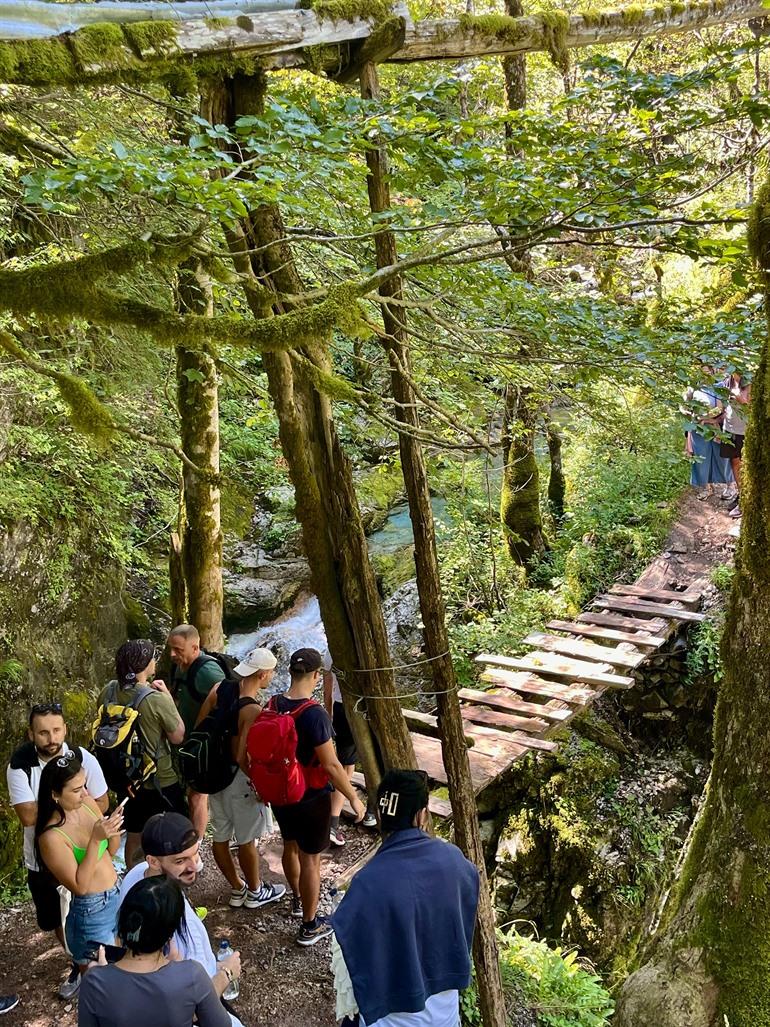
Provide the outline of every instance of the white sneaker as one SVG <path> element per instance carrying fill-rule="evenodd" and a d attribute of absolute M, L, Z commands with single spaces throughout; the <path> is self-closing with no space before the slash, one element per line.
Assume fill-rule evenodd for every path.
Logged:
<path fill-rule="evenodd" d="M 333 846 L 338 847 L 344 846 L 346 842 L 345 838 L 341 831 L 332 827 L 330 830 L 330 841 Z"/>
<path fill-rule="evenodd" d="M 367 810 L 362 822 L 362 826 L 366 828 L 373 828 L 377 827 L 377 820 L 375 814 L 371 810 Z"/>
<path fill-rule="evenodd" d="M 240 890 L 232 889 L 229 903 L 230 907 L 239 908 L 243 906 L 247 898 L 248 890 L 246 883 L 245 882 Z"/>
<path fill-rule="evenodd" d="M 263 882 L 258 890 L 254 891 L 249 890 L 246 895 L 244 904 L 246 909 L 254 909 L 276 901 L 282 898 L 286 892 L 286 886 L 281 884 L 276 884 Z"/>

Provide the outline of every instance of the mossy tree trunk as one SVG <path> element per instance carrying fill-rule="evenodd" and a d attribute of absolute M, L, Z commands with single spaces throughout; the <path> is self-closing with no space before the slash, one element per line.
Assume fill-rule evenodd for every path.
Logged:
<path fill-rule="evenodd" d="M 481 879 L 479 910 L 473 951 L 481 1010 L 484 1027 L 506 1027 L 506 1013 L 495 933 L 495 917 L 488 883 L 458 693 L 458 685 L 451 656 L 437 554 L 436 537 L 427 472 L 422 446 L 413 431 L 420 428 L 417 398 L 410 383 L 411 372 L 405 307 L 383 305 L 384 347 L 391 367 L 391 392 L 396 402 L 395 415 L 404 428 L 399 433 L 400 458 L 414 535 L 416 573 L 426 655 L 430 661 L 438 714 L 443 761 L 447 774 L 456 840 L 465 855 L 477 865 Z M 370 149 L 367 154 L 368 177 L 367 182 L 371 211 L 376 214 L 390 210 L 388 154 L 384 146 Z M 387 267 L 397 263 L 398 255 L 394 232 L 382 227 L 375 236 L 377 267 Z M 361 94 L 366 100 L 379 97 L 378 75 L 374 64 L 365 64 L 361 74 Z M 379 290 L 384 299 L 403 299 L 401 278 L 393 278 Z"/>
<path fill-rule="evenodd" d="M 200 474 L 183 464 L 183 492 L 180 564 L 184 579 L 184 594 L 187 606 L 186 619 L 197 627 L 204 647 L 219 651 L 223 645 L 222 539 L 219 476 L 219 420 L 217 371 L 213 360 L 207 354 L 178 347 L 176 371 L 181 444 L 184 451 L 204 473 Z M 211 315 L 213 304 L 210 281 L 198 262 L 180 267 L 177 290 L 180 310 Z M 178 582 L 173 592 L 178 596 L 180 591 Z"/>
<path fill-rule="evenodd" d="M 386 630 L 354 486 L 351 465 L 338 439 L 330 399 L 316 388 L 302 365 L 302 357 L 324 370 L 329 368 L 327 346 L 320 340 L 293 353 L 264 354 L 263 361 L 278 418 L 281 445 L 295 489 L 297 516 L 301 524 L 304 544 L 334 663 L 339 668 L 343 698 L 371 795 L 379 780 L 381 770 L 372 737 L 374 731 L 385 767 L 417 767 L 411 740 L 401 710 L 390 659 Z M 273 301 L 264 297 L 265 286 L 275 294 L 301 294 L 304 290 L 277 206 L 264 206 L 242 219 L 238 230 L 226 233 L 237 271 L 244 277 L 246 298 L 255 317 L 264 319 L 292 308 L 277 295 Z M 237 117 L 262 111 L 266 86 L 264 75 L 229 79 L 210 91 L 208 119 L 214 123 L 233 124 Z M 361 714 L 362 696 L 368 720 Z"/>
<path fill-rule="evenodd" d="M 566 485 L 563 471 L 562 454 L 562 447 L 563 439 L 557 423 L 549 422 L 546 428 L 546 436 L 549 454 L 550 468 L 548 487 L 548 497 L 554 517 L 558 520 L 563 519 L 565 508 L 565 499 Z"/>
<path fill-rule="evenodd" d="M 534 448 L 534 419 L 528 406 L 526 390 L 516 386 L 506 385 L 502 443 L 504 462 L 500 510 L 502 527 L 511 557 L 518 565 L 526 566 L 535 557 L 545 551 L 546 546 L 542 525 L 539 491 L 539 475 Z"/>
<path fill-rule="evenodd" d="M 615 1023 L 618 1027 L 743 1027 L 770 1027 L 770 770 L 770 689 L 767 684 L 770 631 L 770 339 L 766 339 L 759 370 L 754 379 L 750 423 L 746 439 L 742 505 L 744 514 L 728 617 L 723 642 L 724 676 L 715 712 L 714 759 L 709 787 L 685 860 L 664 914 L 661 929 L 651 943 L 646 964 L 629 977 L 621 991 Z M 770 183 L 761 192 L 754 211 L 750 239 L 764 278 L 767 308 L 770 261 Z"/>

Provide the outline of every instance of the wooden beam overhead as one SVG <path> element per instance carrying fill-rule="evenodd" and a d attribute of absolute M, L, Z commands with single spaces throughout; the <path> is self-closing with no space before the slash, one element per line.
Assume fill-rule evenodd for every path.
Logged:
<path fill-rule="evenodd" d="M 160 17 L 155 4 L 148 4 L 147 22 L 129 22 L 143 4 L 114 2 L 104 20 L 72 32 L 47 32 L 42 39 L 39 18 L 25 26 L 24 6 L 14 4 L 15 21 L 0 19 L 0 36 L 4 51 L 5 82 L 25 85 L 82 83 L 131 79 L 167 68 L 170 59 L 194 60 L 228 55 L 255 56 L 266 69 L 306 66 L 317 69 L 317 54 L 305 60 L 304 48 L 363 43 L 377 32 L 373 20 L 322 21 L 310 10 L 253 11 L 253 5 L 242 5 L 247 12 L 231 18 L 183 18 L 184 4 L 169 3 L 167 18 Z M 481 20 L 447 19 L 412 22 L 404 4 L 394 4 L 393 15 L 404 20 L 404 44 L 389 55 L 392 39 L 382 48 L 383 38 L 375 39 L 368 59 L 407 62 L 430 60 L 464 60 L 468 58 L 553 50 L 556 35 L 560 50 L 607 44 L 701 29 L 710 26 L 748 21 L 766 15 L 766 8 L 756 0 L 699 0 L 691 3 L 572 15 L 556 12 L 511 19 L 495 32 Z M 83 34 L 103 24 L 126 28 L 125 44 L 112 38 L 107 52 L 100 53 Z M 57 62 L 37 67 L 27 59 L 24 47 L 31 41 L 61 47 Z M 147 24 L 169 26 L 169 38 L 143 46 L 137 40 L 154 38 L 142 28 Z M 56 81 L 46 82 L 46 67 L 55 68 Z M 357 67 L 361 56 L 352 53 L 351 75 Z M 9 56 L 17 45 L 20 59 L 15 64 Z M 560 30 L 553 27 L 560 14 L 563 19 Z M 121 8 L 132 13 L 121 20 Z"/>

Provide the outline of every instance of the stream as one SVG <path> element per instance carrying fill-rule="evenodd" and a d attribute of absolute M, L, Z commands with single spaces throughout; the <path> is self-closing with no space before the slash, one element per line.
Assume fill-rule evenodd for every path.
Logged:
<path fill-rule="evenodd" d="M 276 672 L 266 694 L 271 695 L 287 690 L 290 682 L 288 667 L 290 655 L 298 648 L 311 647 L 323 652 L 328 648 L 317 596 L 305 594 L 298 599 L 294 606 L 271 623 L 262 625 L 251 631 L 244 631 L 231 634 L 227 646 L 227 652 L 241 658 L 256 647 L 266 647 L 274 652 L 278 660 Z M 413 543 L 413 532 L 407 503 L 400 503 L 392 508 L 385 523 L 367 539 L 371 556 L 388 556 Z M 431 498 L 431 504 L 438 534 L 441 538 L 442 526 L 450 522 L 446 499 L 437 496 Z"/>

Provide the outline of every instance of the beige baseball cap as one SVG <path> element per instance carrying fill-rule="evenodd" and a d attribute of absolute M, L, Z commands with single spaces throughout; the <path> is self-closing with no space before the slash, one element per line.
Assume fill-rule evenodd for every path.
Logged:
<path fill-rule="evenodd" d="M 277 662 L 275 655 L 267 648 L 256 648 L 246 655 L 234 669 L 235 673 L 242 677 L 246 677 L 251 675 L 260 671 L 266 671 L 275 669 Z"/>

